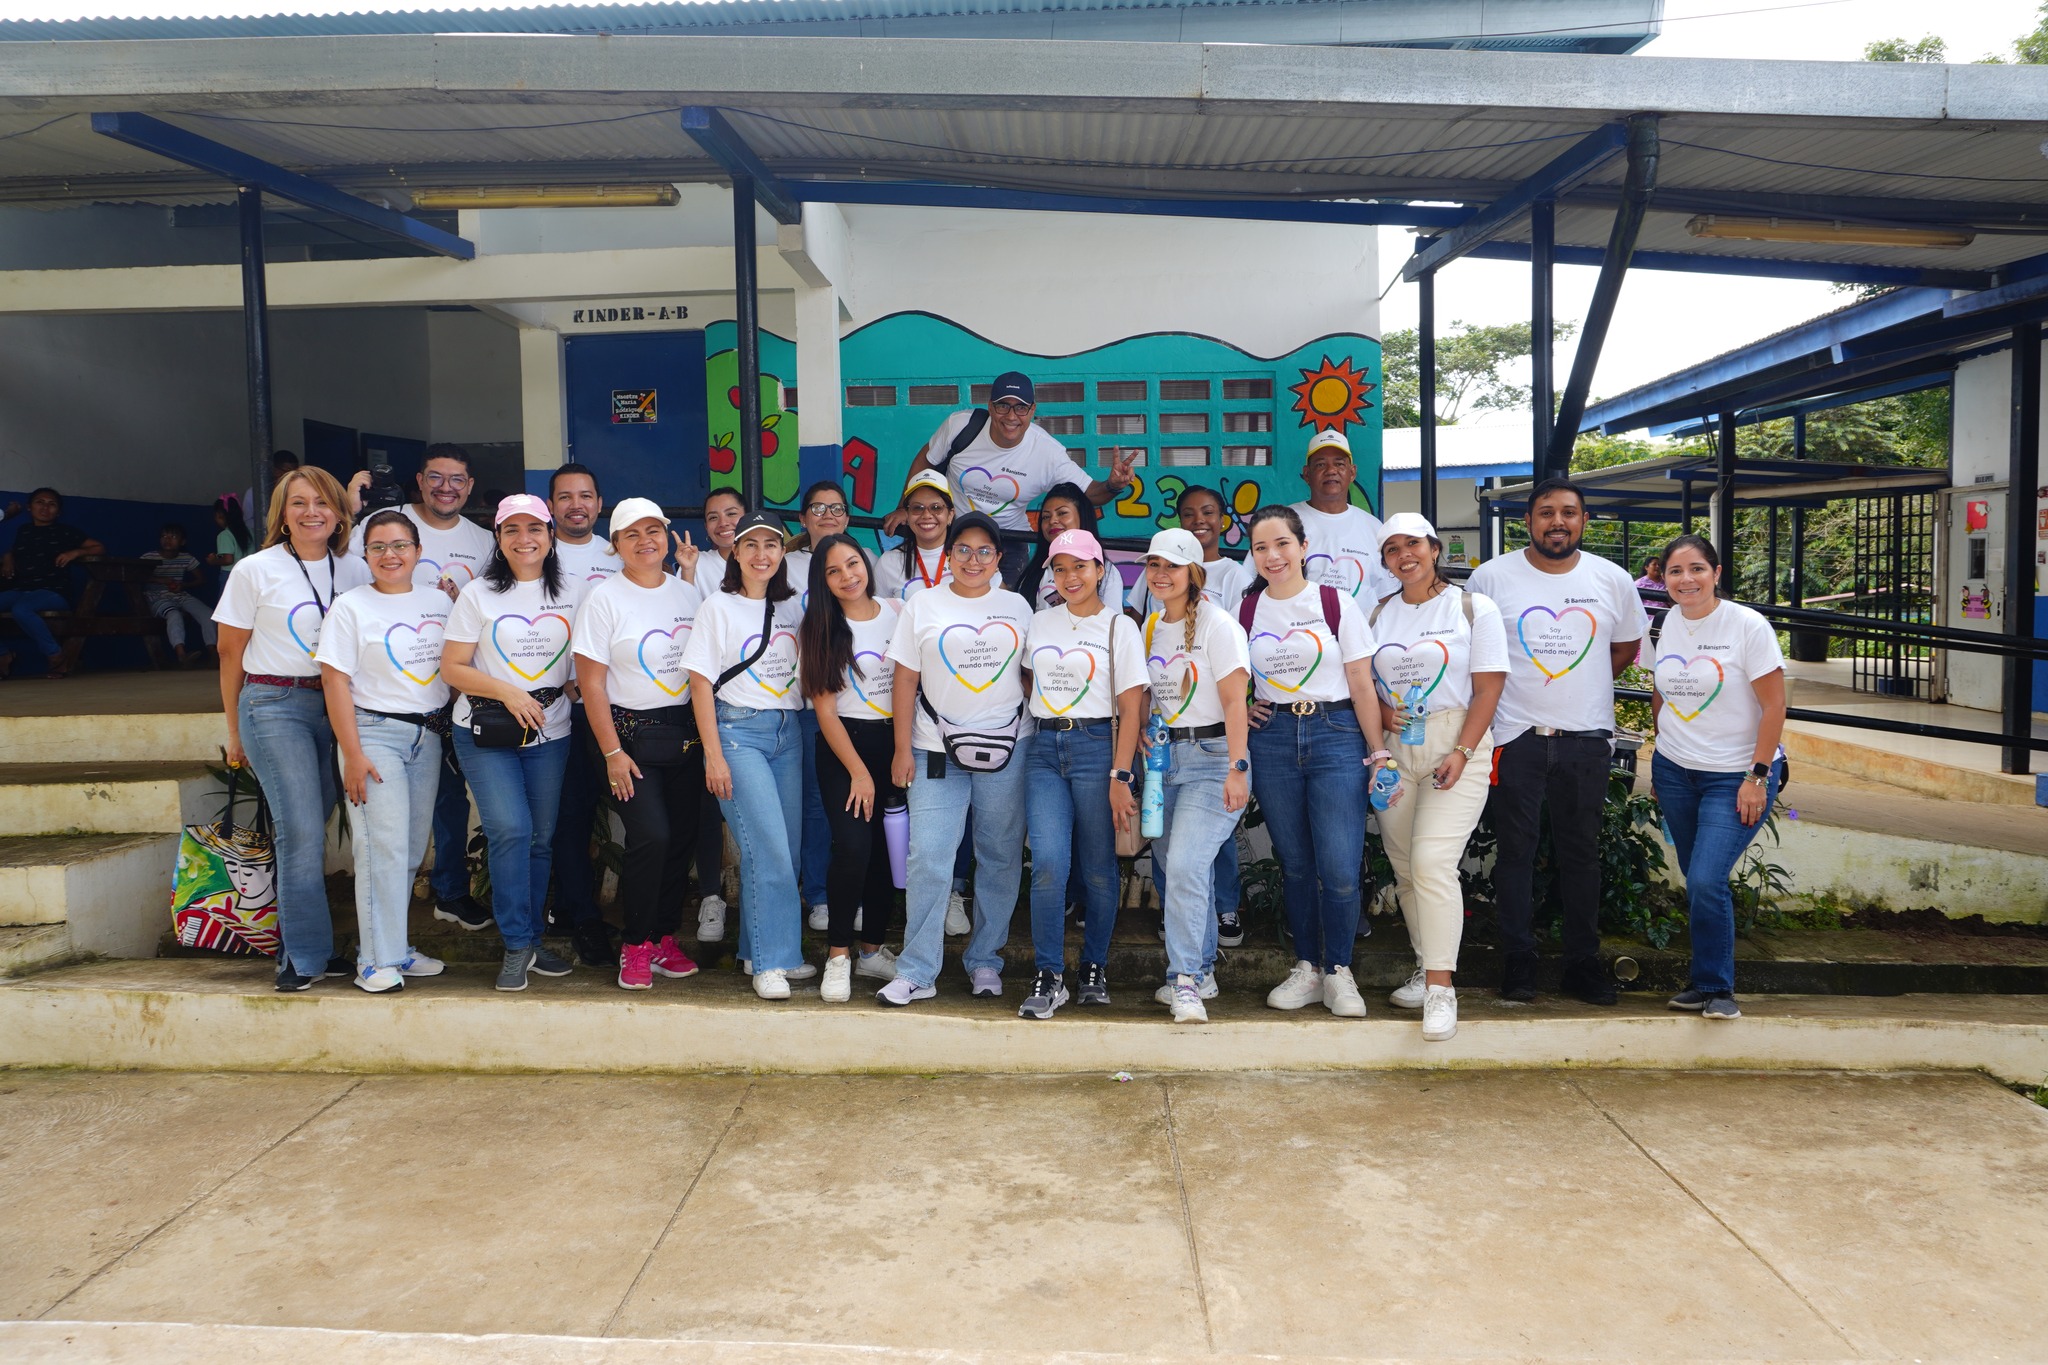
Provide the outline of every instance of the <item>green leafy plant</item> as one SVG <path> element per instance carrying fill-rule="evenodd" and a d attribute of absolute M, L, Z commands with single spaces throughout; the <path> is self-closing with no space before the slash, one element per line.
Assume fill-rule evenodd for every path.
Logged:
<path fill-rule="evenodd" d="M 1649 735 L 1653 727 L 1653 713 L 1649 702 L 1618 698 L 1614 703 L 1614 712 L 1618 726 L 1637 735 Z M 1616 681 L 1618 687 L 1650 691 L 1655 685 L 1654 673 L 1638 664 L 1630 663 Z"/>
<path fill-rule="evenodd" d="M 1775 918 L 1779 906 L 1792 889 L 1791 871 L 1769 856 L 1764 843 L 1767 836 L 1771 850 L 1781 846 L 1776 815 L 1774 811 L 1768 818 L 1734 875 L 1732 885 L 1737 933 L 1748 934 L 1766 917 Z"/>

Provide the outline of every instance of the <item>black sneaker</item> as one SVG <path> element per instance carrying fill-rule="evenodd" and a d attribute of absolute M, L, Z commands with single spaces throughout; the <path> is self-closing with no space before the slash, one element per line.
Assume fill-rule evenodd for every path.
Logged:
<path fill-rule="evenodd" d="M 1505 957 L 1500 995 L 1503 1000 L 1525 1003 L 1533 1002 L 1537 997 L 1535 978 L 1536 959 L 1533 954 L 1510 954 Z"/>
<path fill-rule="evenodd" d="M 325 973 L 317 976 L 306 976 L 300 974 L 288 964 L 279 967 L 276 977 L 275 990 L 280 993 L 294 993 L 306 991 L 319 981 L 324 979 Z"/>
<path fill-rule="evenodd" d="M 1597 959 L 1582 959 L 1566 963 L 1561 982 L 1561 991 L 1585 1003 L 1597 1006 L 1614 1006 L 1618 1001 L 1618 989 L 1609 972 Z"/>
<path fill-rule="evenodd" d="M 1084 963 L 1081 967 L 1081 978 L 1076 999 L 1078 1004 L 1084 1006 L 1106 1006 L 1111 1004 L 1105 968 L 1100 964 Z"/>
<path fill-rule="evenodd" d="M 1240 911 L 1232 910 L 1218 914 L 1218 945 L 1225 947 L 1235 947 L 1243 944 L 1244 934 Z"/>
<path fill-rule="evenodd" d="M 552 977 L 560 977 L 568 975 L 573 971 L 573 964 L 543 945 L 533 949 L 534 956 L 529 968 L 532 973 Z"/>
<path fill-rule="evenodd" d="M 352 978 L 356 972 L 355 963 L 344 957 L 330 957 L 323 973 L 324 978 Z"/>
<path fill-rule="evenodd" d="M 571 928 L 569 938 L 579 960 L 585 965 L 598 968 L 616 967 L 618 961 L 618 953 L 612 942 L 608 927 L 600 920 Z"/>
<path fill-rule="evenodd" d="M 1030 994 L 1020 1007 L 1019 1014 L 1023 1018 L 1050 1019 L 1058 1008 L 1067 1003 L 1070 997 L 1065 987 L 1060 973 L 1041 969 L 1035 973 L 1033 986 Z"/>
<path fill-rule="evenodd" d="M 477 931 L 491 927 L 495 922 L 493 913 L 479 903 L 471 896 L 466 895 L 454 900 L 437 900 L 433 914 L 436 919 L 456 923 L 466 930 Z"/>
<path fill-rule="evenodd" d="M 1676 1010 L 1697 1012 L 1703 1011 L 1714 997 L 1709 993 L 1689 988 L 1667 1000 L 1667 1007 Z"/>

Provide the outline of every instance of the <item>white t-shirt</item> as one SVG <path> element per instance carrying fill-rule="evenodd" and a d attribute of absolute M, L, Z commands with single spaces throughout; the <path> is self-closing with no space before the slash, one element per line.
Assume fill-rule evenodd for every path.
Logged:
<path fill-rule="evenodd" d="M 1168 623 L 1156 612 L 1148 616 L 1143 629 L 1147 668 L 1152 690 L 1153 709 L 1169 727 L 1177 729 L 1210 726 L 1223 721 L 1221 682 L 1233 672 L 1250 669 L 1246 635 L 1236 620 L 1234 607 L 1229 613 L 1207 602 L 1197 613 L 1194 649 L 1186 649 L 1186 620 Z"/>
<path fill-rule="evenodd" d="M 1035 718 L 1109 719 L 1114 711 L 1109 685 L 1111 669 L 1109 644 L 1114 630 L 1114 671 L 1119 694 L 1148 684 L 1138 628 L 1118 611 L 1102 608 L 1086 618 L 1076 618 L 1065 604 L 1035 613 L 1028 631 L 1026 662 L 1031 675 L 1029 710 Z"/>
<path fill-rule="evenodd" d="M 1508 646 L 1509 672 L 1494 727 L 1497 743 L 1507 744 L 1536 724 L 1569 731 L 1614 730 L 1613 677 L 1608 651 L 1610 644 L 1640 641 L 1647 629 L 1647 616 L 1630 574 L 1613 564 L 1583 551 L 1570 572 L 1549 574 L 1530 564 L 1527 551 L 1517 551 L 1491 559 L 1475 569 L 1467 582 L 1472 591 L 1492 598 L 1501 612 Z"/>
<path fill-rule="evenodd" d="M 961 597 L 950 584 L 918 594 L 905 604 L 887 655 L 896 663 L 919 672 L 922 695 L 954 727 L 995 729 L 1010 721 L 1025 700 L 1024 653 L 1031 622 L 1030 607 L 1019 594 L 996 587 L 975 598 Z M 919 705 L 913 723 L 913 748 L 935 752 L 944 750 L 937 726 Z"/>
<path fill-rule="evenodd" d="M 1125 602 L 1124 585 L 1121 573 L 1114 565 L 1105 563 L 1099 594 L 1107 607 L 1112 611 L 1121 612 Z M 1064 605 L 1064 600 L 1057 587 L 1049 561 L 1044 570 L 1033 606 L 1039 612 Z"/>
<path fill-rule="evenodd" d="M 1243 562 L 1224 557 L 1202 564 L 1205 577 L 1203 600 L 1219 607 L 1234 618 L 1243 596 L 1255 576 L 1253 570 Z M 1147 580 L 1141 573 L 1130 602 L 1144 615 L 1149 616 L 1160 610 L 1160 605 L 1151 593 Z"/>
<path fill-rule="evenodd" d="M 605 689 L 608 702 L 631 710 L 653 710 L 685 704 L 689 699 L 689 679 L 682 660 L 701 601 L 694 586 L 667 574 L 655 588 L 641 587 L 621 573 L 606 578 L 589 588 L 578 607 L 573 634 L 573 653 L 606 667 Z"/>
<path fill-rule="evenodd" d="M 564 574 L 584 585 L 585 590 L 621 572 L 624 564 L 608 541 L 594 534 L 585 542 L 578 544 L 558 540 L 556 548 L 559 562 Z"/>
<path fill-rule="evenodd" d="M 403 509 L 418 528 L 421 551 L 413 576 L 416 584 L 430 587 L 446 578 L 459 590 L 481 575 L 491 556 L 495 544 L 492 533 L 466 518 L 459 517 L 454 527 L 442 530 L 429 525 L 419 506 L 411 505 Z M 358 520 L 351 532 L 348 552 L 359 557 L 363 556 L 365 518 Z"/>
<path fill-rule="evenodd" d="M 1311 581 L 1332 585 L 1365 606 L 1401 589 L 1399 581 L 1379 562 L 1382 521 L 1371 513 L 1355 506 L 1337 514 L 1324 513 L 1305 502 L 1292 505 L 1305 527 L 1308 555 L 1303 571 Z"/>
<path fill-rule="evenodd" d="M 246 674 L 297 677 L 318 676 L 316 657 L 325 612 L 340 595 L 370 582 L 370 572 L 361 557 L 336 556 L 299 563 L 287 544 L 280 544 L 241 559 L 235 564 L 212 615 L 216 623 L 253 632 L 241 661 Z"/>
<path fill-rule="evenodd" d="M 879 552 L 875 559 L 875 595 L 879 598 L 891 598 L 904 602 L 917 593 L 951 579 L 950 562 L 942 545 L 927 551 L 919 548 L 915 553 L 917 560 L 916 568 L 906 569 L 902 547 L 893 547 Z"/>
<path fill-rule="evenodd" d="M 835 711 L 844 720 L 885 720 L 893 717 L 893 688 L 896 663 L 887 656 L 903 609 L 898 601 L 877 597 L 878 613 L 869 621 L 846 620 L 853 637 L 854 663 L 835 699 Z"/>
<path fill-rule="evenodd" d="M 1774 629 L 1759 613 L 1744 605 L 1722 601 L 1702 620 L 1689 622 L 1675 606 L 1666 618 L 1653 645 L 1659 698 L 1657 749 L 1667 758 L 1690 770 L 1713 773 L 1747 772 L 1753 764 L 1762 711 L 1753 683 L 1785 666 Z"/>
<path fill-rule="evenodd" d="M 962 410 L 948 416 L 925 446 L 927 463 L 946 472 L 962 510 L 980 511 L 1006 531 L 1028 534 L 1032 529 L 1026 514 L 1050 488 L 1069 481 L 1085 491 L 1092 477 L 1068 455 L 1064 446 L 1034 422 L 1016 446 L 1006 450 L 993 442 L 988 425 L 957 456 L 947 457 L 952 442 L 968 421 L 972 411 Z"/>
<path fill-rule="evenodd" d="M 518 582 L 502 593 L 480 578 L 463 589 L 448 619 L 445 636 L 449 642 L 475 644 L 471 664 L 490 678 L 511 683 L 526 691 L 565 687 L 571 681 L 571 646 L 580 585 L 565 577 L 560 595 L 548 593 L 543 579 Z M 563 694 L 546 708 L 543 741 L 565 738 L 570 730 L 571 700 Z M 457 697 L 453 713 L 454 724 L 466 727 L 471 710 L 468 696 Z"/>
<path fill-rule="evenodd" d="M 727 564 L 726 556 L 707 546 L 701 547 L 694 572 L 694 585 L 699 589 L 701 598 L 707 599 L 721 591 Z"/>
<path fill-rule="evenodd" d="M 1421 604 L 1409 605 L 1398 596 L 1378 607 L 1377 621 L 1368 616 L 1375 637 L 1374 678 L 1381 695 L 1398 708 L 1413 688 L 1417 693 L 1417 709 L 1424 715 L 1469 708 L 1472 698 L 1471 674 L 1479 672 L 1505 673 L 1509 667 L 1504 629 L 1498 606 L 1482 594 L 1471 594 L 1472 620 L 1468 627 L 1460 597 L 1467 595 L 1463 589 L 1453 585 Z"/>
<path fill-rule="evenodd" d="M 352 702 L 361 709 L 402 714 L 435 712 L 448 701 L 450 688 L 441 674 L 441 655 L 452 604 L 439 586 L 414 586 L 408 593 L 383 593 L 373 584 L 353 589 L 338 599 L 324 622 L 317 661 L 349 676 Z"/>
<path fill-rule="evenodd" d="M 808 610 L 810 574 L 814 555 L 812 551 L 807 549 L 789 550 L 785 555 L 784 564 L 787 581 L 796 594 L 801 610 Z"/>
<path fill-rule="evenodd" d="M 716 693 L 716 700 L 755 710 L 799 710 L 803 705 L 798 678 L 798 631 L 803 613 L 794 595 L 775 604 L 769 641 L 760 658 Z M 748 656 L 760 641 L 764 612 L 763 601 L 721 591 L 703 600 L 681 662 L 686 669 L 713 682 L 726 670 Z"/>
<path fill-rule="evenodd" d="M 1248 653 L 1258 699 L 1278 704 L 1300 701 L 1344 702 L 1351 697 L 1344 664 L 1369 657 L 1373 651 L 1373 637 L 1365 616 L 1349 596 L 1339 592 L 1338 634 L 1333 640 L 1324 616 L 1320 586 L 1311 582 L 1289 599 L 1275 599 L 1269 591 L 1259 596 L 1248 643 Z"/>

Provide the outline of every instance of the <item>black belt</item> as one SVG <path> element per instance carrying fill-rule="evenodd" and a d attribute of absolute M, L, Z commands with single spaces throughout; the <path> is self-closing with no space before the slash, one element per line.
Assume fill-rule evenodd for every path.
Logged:
<path fill-rule="evenodd" d="M 1349 699 L 1339 702 L 1305 701 L 1278 702 L 1273 704 L 1276 711 L 1289 713 L 1299 717 L 1311 716 L 1325 712 L 1333 712 L 1340 711 L 1355 712 L 1354 704 Z"/>
<path fill-rule="evenodd" d="M 398 713 L 376 710 L 371 708 L 357 707 L 363 713 L 425 728 L 430 728 L 442 718 L 443 713 Z"/>
<path fill-rule="evenodd" d="M 1166 732 L 1170 742 L 1184 742 L 1221 737 L 1226 734 L 1226 725 L 1221 722 L 1198 727 L 1170 728 Z"/>
<path fill-rule="evenodd" d="M 1105 726 L 1109 724 L 1109 718 L 1083 718 L 1062 717 L 1058 718 L 1040 718 L 1035 722 L 1040 730 L 1070 731 L 1090 728 L 1096 726 Z"/>
<path fill-rule="evenodd" d="M 1528 733 L 1544 737 L 1611 740 L 1614 732 L 1608 730 L 1565 730 L 1539 726 L 1530 726 Z"/>

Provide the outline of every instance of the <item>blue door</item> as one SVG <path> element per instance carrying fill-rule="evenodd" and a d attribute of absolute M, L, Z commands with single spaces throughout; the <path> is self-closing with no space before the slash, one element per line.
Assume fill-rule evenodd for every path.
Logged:
<path fill-rule="evenodd" d="M 629 496 L 649 497 L 668 509 L 701 506 L 709 485 L 704 334 L 699 330 L 571 336 L 565 339 L 568 457 L 595 470 L 607 506 Z"/>

